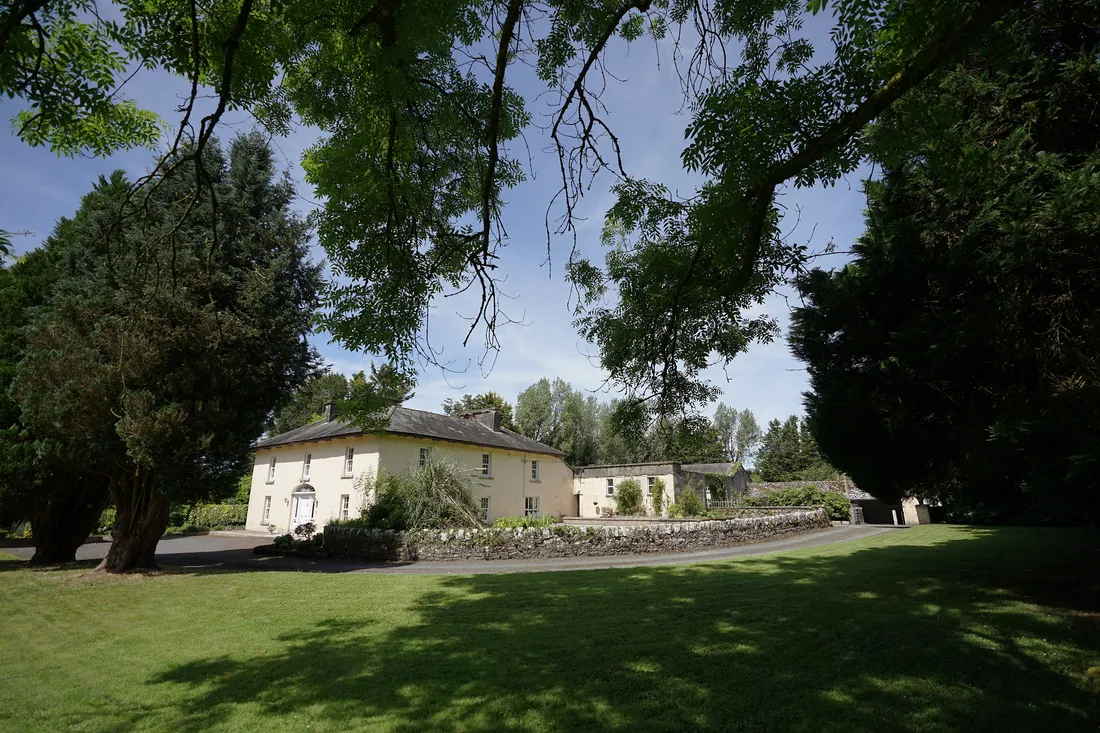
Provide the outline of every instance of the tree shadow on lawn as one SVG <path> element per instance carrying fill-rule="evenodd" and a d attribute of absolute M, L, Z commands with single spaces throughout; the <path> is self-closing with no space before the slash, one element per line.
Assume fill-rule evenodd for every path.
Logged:
<path fill-rule="evenodd" d="M 279 728 L 291 717 L 318 730 L 553 730 L 922 731 L 1096 731 L 1100 696 L 1090 695 L 1084 668 L 1100 662 L 1100 621 L 1097 614 L 1096 535 L 1063 534 L 1074 541 L 1059 547 L 1044 530 L 970 530 L 963 538 L 926 545 L 888 545 L 832 555 L 766 557 L 696 566 L 445 578 L 417 600 L 409 625 L 384 630 L 347 620 L 319 620 L 310 632 L 284 636 L 285 652 L 246 659 L 213 658 L 166 669 L 149 684 L 171 686 L 180 707 L 170 714 L 173 728 L 203 730 L 221 723 L 232 729 L 240 705 Z M 1023 605 L 1023 598 L 1046 603 L 1046 614 Z"/>

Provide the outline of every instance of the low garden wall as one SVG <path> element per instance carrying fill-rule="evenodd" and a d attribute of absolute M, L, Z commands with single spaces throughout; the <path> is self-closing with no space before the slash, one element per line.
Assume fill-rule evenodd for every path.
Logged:
<path fill-rule="evenodd" d="M 323 551 L 337 555 L 369 559 L 446 561 L 576 557 L 683 552 L 752 543 L 829 527 L 830 523 L 823 508 L 736 519 L 652 523 L 642 526 L 577 526 L 558 524 L 540 528 L 489 528 L 462 530 L 421 530 L 408 532 L 348 527 L 325 527 Z"/>

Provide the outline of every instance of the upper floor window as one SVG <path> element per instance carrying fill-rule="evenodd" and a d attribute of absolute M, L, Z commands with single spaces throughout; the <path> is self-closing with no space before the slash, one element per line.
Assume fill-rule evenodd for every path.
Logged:
<path fill-rule="evenodd" d="M 354 448 L 348 447 L 346 450 L 346 454 L 344 468 L 344 475 L 349 476 L 353 473 L 354 453 Z"/>
<path fill-rule="evenodd" d="M 614 478 L 606 478 L 606 496 L 613 496 L 615 491 L 614 482 Z"/>
<path fill-rule="evenodd" d="M 488 453 L 483 453 L 481 461 L 481 476 L 486 478 L 491 477 L 491 455 Z"/>
<path fill-rule="evenodd" d="M 427 447 L 422 447 L 419 451 L 419 466 L 424 467 L 427 463 L 430 457 L 430 453 L 431 449 Z"/>
<path fill-rule="evenodd" d="M 308 480 L 310 477 L 311 462 L 311 458 L 312 454 L 308 452 L 305 455 L 303 466 L 302 477 L 303 480 Z"/>
<path fill-rule="evenodd" d="M 480 518 L 483 523 L 488 523 L 489 515 L 490 499 L 487 497 L 482 497 L 479 501 L 479 514 Z"/>
<path fill-rule="evenodd" d="M 651 476 L 647 478 L 648 492 L 651 496 L 654 492 L 655 482 L 655 477 Z"/>
<path fill-rule="evenodd" d="M 274 482 L 275 478 L 277 458 L 273 457 L 270 459 L 269 468 L 267 482 L 270 483 Z"/>
<path fill-rule="evenodd" d="M 531 475 L 530 477 L 532 481 L 539 481 L 539 460 L 531 460 Z"/>

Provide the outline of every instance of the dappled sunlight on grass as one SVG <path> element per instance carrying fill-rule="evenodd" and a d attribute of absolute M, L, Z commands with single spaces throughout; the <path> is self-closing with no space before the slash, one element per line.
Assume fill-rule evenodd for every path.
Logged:
<path fill-rule="evenodd" d="M 888 533 L 860 542 L 703 565 L 498 576 L 382 576 L 275 573 L 151 576 L 134 583 L 71 583 L 71 573 L 0 573 L 0 590 L 13 634 L 7 661 L 20 675 L 0 689 L 0 730 L 57 730 L 59 720 L 79 724 L 79 730 L 233 730 L 525 731 L 734 729 L 748 731 L 1096 731 L 1100 701 L 1084 671 L 1100 662 L 1096 535 L 1068 530 L 977 529 L 936 526 Z"/>

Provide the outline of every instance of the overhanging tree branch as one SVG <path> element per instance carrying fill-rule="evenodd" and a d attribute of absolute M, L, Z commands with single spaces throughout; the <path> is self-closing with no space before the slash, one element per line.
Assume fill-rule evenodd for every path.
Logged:
<path fill-rule="evenodd" d="M 751 278 L 762 247 L 762 233 L 776 189 L 779 185 L 809 168 L 834 150 L 848 142 L 879 115 L 885 111 L 899 98 L 925 80 L 955 53 L 965 48 L 978 35 L 990 27 L 1020 2 L 1016 0 L 983 0 L 973 5 L 965 21 L 943 32 L 939 38 L 922 48 L 876 91 L 854 109 L 836 120 L 816 137 L 806 142 L 794 156 L 773 165 L 760 182 L 745 196 L 752 204 L 744 242 L 747 249 L 733 287 L 742 289 Z"/>
<path fill-rule="evenodd" d="M 27 0 L 23 2 L 16 0 L 8 12 L 8 16 L 0 31 L 0 53 L 4 53 L 8 41 L 18 26 L 26 19 L 45 7 L 50 0 Z"/>
<path fill-rule="evenodd" d="M 501 29 L 501 36 L 498 50 L 487 132 L 488 159 L 482 185 L 482 224 L 484 240 L 483 251 L 487 257 L 489 251 L 490 227 L 492 212 L 492 197 L 496 168 L 499 158 L 499 148 L 498 141 L 502 111 L 505 72 L 507 68 L 509 50 L 513 41 L 523 5 L 523 0 L 510 0 L 508 11 Z"/>

